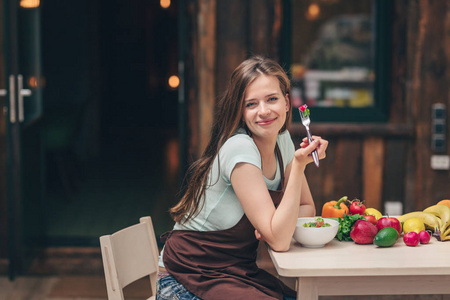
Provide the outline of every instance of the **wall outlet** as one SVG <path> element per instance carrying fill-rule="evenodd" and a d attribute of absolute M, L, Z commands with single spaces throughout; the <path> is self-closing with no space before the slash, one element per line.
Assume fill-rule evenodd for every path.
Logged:
<path fill-rule="evenodd" d="M 446 108 L 445 104 L 441 103 L 436 103 L 432 105 L 431 131 L 431 148 L 434 154 L 444 154 L 447 152 L 446 146 L 447 142 L 446 123 L 447 125 L 446 118 Z"/>
<path fill-rule="evenodd" d="M 434 170 L 449 170 L 450 168 L 450 156 L 448 155 L 432 155 L 431 158 L 431 168 Z"/>

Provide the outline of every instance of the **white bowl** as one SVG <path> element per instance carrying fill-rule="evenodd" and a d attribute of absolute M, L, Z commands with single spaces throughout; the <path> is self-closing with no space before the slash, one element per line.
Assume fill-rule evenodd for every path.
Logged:
<path fill-rule="evenodd" d="M 339 222 L 335 220 L 327 218 L 324 218 L 324 222 L 330 224 L 330 227 L 319 227 L 321 228 L 313 227 L 303 227 L 304 223 L 314 222 L 317 217 L 302 217 L 298 219 L 296 228 L 294 232 L 293 238 L 304 247 L 315 248 L 323 247 L 329 242 L 333 240 L 337 233 L 339 228 Z"/>

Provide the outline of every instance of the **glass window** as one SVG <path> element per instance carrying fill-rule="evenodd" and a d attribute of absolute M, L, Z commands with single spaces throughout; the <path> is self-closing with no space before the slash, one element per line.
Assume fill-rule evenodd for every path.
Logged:
<path fill-rule="evenodd" d="M 386 78 L 388 74 L 387 59 L 389 49 L 386 48 L 387 34 L 387 12 L 386 1 L 368 0 L 293 0 L 285 2 L 289 19 L 286 24 L 290 24 L 287 29 L 289 33 L 288 58 L 292 83 L 292 104 L 296 107 L 306 103 L 310 108 L 315 121 L 382 121 L 387 120 L 386 105 L 388 95 Z"/>

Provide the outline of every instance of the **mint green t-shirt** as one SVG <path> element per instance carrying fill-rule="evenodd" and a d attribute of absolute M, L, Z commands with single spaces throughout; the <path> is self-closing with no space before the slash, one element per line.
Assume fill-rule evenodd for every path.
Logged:
<path fill-rule="evenodd" d="M 242 129 L 237 134 L 228 139 L 222 147 L 219 152 L 218 158 L 215 159 L 208 179 L 210 185 L 206 190 L 203 200 L 204 205 L 199 214 L 194 218 L 185 223 L 181 224 L 177 223 L 174 227 L 175 230 L 186 230 L 209 231 L 222 230 L 230 228 L 237 224 L 242 217 L 244 213 L 243 209 L 233 189 L 230 179 L 234 167 L 239 163 L 249 163 L 254 165 L 261 169 L 261 157 L 258 149 L 252 138 L 247 135 Z M 295 148 L 288 130 L 278 136 L 277 143 L 283 159 L 284 168 L 290 163 L 293 157 Z M 272 181 L 264 177 L 268 189 L 273 190 L 277 189 L 281 180 L 281 174 L 278 163 L 275 178 Z"/>

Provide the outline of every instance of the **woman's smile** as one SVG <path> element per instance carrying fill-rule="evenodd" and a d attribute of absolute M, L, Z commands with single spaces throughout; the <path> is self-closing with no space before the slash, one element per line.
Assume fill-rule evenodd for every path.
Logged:
<path fill-rule="evenodd" d="M 277 118 L 270 118 L 272 119 L 263 120 L 255 122 L 259 125 L 263 126 L 272 124 L 273 122 L 277 120 Z"/>

